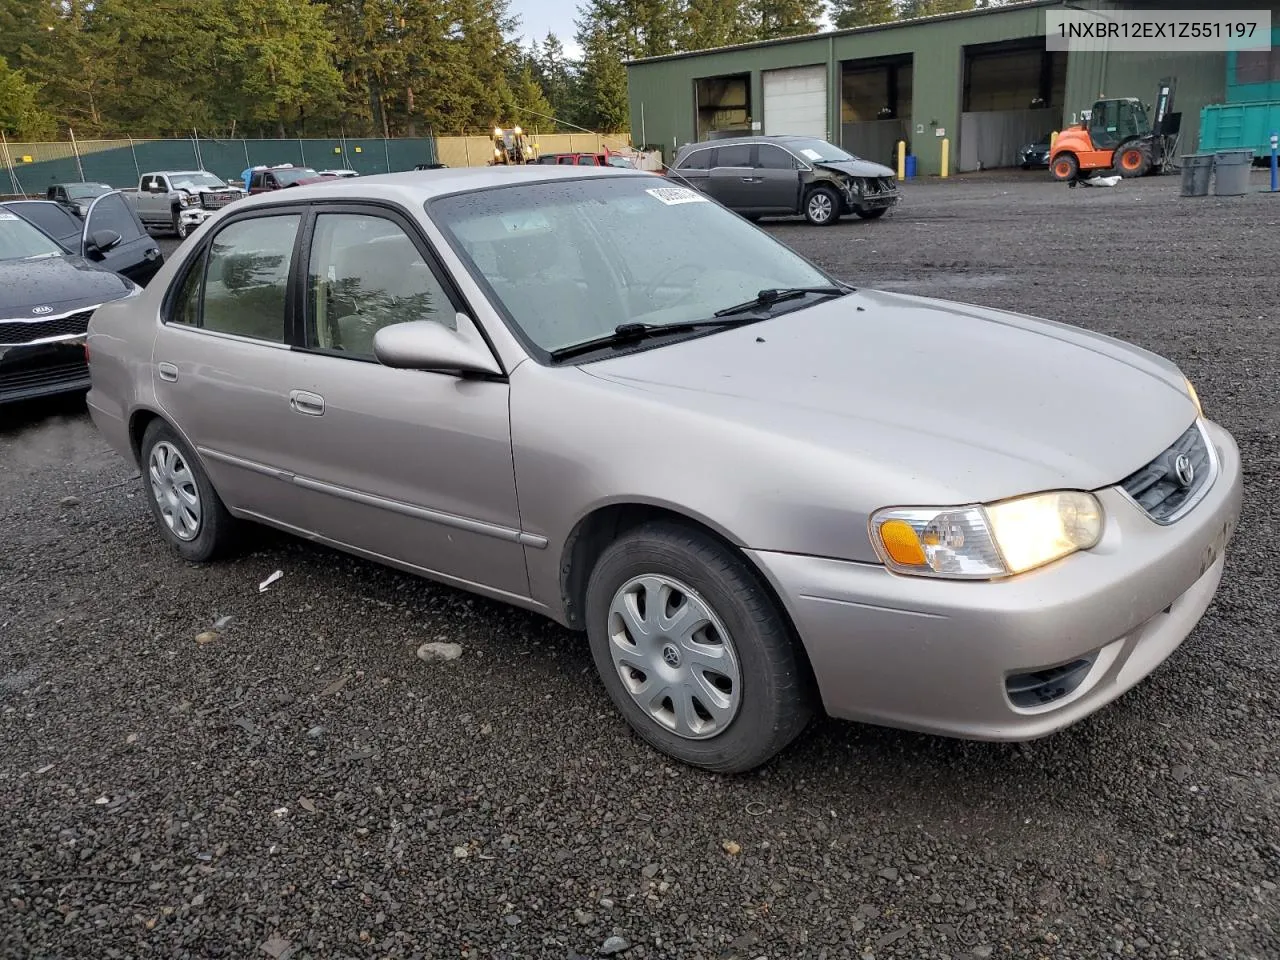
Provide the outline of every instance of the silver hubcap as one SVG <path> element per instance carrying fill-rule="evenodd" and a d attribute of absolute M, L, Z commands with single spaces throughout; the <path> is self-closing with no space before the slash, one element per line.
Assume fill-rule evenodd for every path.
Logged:
<path fill-rule="evenodd" d="M 808 208 L 811 218 L 816 221 L 823 222 L 830 218 L 833 208 L 832 202 L 829 196 L 823 193 L 819 193 L 812 196 L 809 201 Z"/>
<path fill-rule="evenodd" d="M 665 575 L 648 575 L 631 579 L 617 591 L 610 606 L 608 627 L 611 659 L 627 692 L 648 715 L 666 729 L 686 739 L 704 739 L 723 733 L 735 716 L 741 701 L 740 670 L 729 634 L 711 607 L 688 587 Z"/>
<path fill-rule="evenodd" d="M 160 441 L 152 449 L 149 460 L 149 472 L 152 494 L 167 527 L 179 538 L 185 541 L 193 540 L 199 533 L 202 514 L 199 491 L 189 465 L 179 450 L 168 441 Z"/>

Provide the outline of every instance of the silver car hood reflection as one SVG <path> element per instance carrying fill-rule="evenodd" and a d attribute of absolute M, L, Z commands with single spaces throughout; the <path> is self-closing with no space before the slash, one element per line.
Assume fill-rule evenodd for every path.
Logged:
<path fill-rule="evenodd" d="M 664 394 L 664 401 L 778 436 L 778 449 L 797 444 L 845 450 L 862 470 L 884 469 L 908 483 L 899 493 L 909 493 L 912 477 L 946 485 L 958 501 L 988 500 L 1056 487 L 1095 489 L 1114 484 L 1159 453 L 1197 416 L 1175 365 L 1126 343 L 1081 329 L 974 306 L 877 291 L 862 291 L 755 324 L 672 345 L 583 365 L 585 373 L 636 389 Z"/>

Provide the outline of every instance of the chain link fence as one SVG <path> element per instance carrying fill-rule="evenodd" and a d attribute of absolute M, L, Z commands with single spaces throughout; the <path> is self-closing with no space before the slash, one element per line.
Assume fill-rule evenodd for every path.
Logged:
<path fill-rule="evenodd" d="M 411 170 L 418 164 L 441 163 L 451 167 L 484 166 L 493 160 L 493 142 L 488 135 L 408 138 L 214 139 L 197 138 L 175 139 L 72 140 L 55 142 L 0 142 L 0 194 L 43 196 L 49 184 L 82 181 L 106 183 L 114 188 L 137 187 L 141 175 L 150 171 L 204 169 L 226 180 L 238 180 L 247 167 L 288 163 L 318 169 L 351 169 L 363 175 Z M 628 134 L 563 133 L 531 135 L 540 153 L 598 153 L 631 149 L 631 140 Z"/>
<path fill-rule="evenodd" d="M 369 138 L 273 139 L 78 140 L 62 142 L 5 142 L 0 145 L 0 193 L 42 195 L 51 183 L 84 181 L 105 183 L 115 188 L 137 187 L 141 175 L 149 171 L 204 169 L 226 180 L 239 180 L 242 171 L 251 166 L 289 163 L 318 169 L 352 169 L 363 175 L 410 170 L 418 164 L 439 162 L 435 137 L 394 139 Z"/>

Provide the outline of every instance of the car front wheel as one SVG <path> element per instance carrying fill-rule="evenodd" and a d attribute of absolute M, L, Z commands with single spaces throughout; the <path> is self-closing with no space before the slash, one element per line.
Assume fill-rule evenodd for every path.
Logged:
<path fill-rule="evenodd" d="M 206 562 L 229 548 L 234 538 L 236 522 L 214 490 L 203 468 L 188 446 L 169 424 L 157 418 L 149 424 L 144 434 L 141 448 L 142 478 L 149 505 L 163 538 L 176 553 L 191 562 Z"/>
<path fill-rule="evenodd" d="M 808 669 L 777 606 L 742 557 L 708 535 L 674 523 L 656 521 L 629 532 L 604 550 L 589 580 L 586 607 L 589 639 L 595 664 L 610 697 L 633 729 L 653 747 L 687 764 L 718 772 L 741 773 L 767 762 L 799 735 L 815 712 Z"/>
<path fill-rule="evenodd" d="M 822 226 L 833 224 L 840 218 L 840 197 L 834 189 L 824 186 L 819 186 L 810 192 L 806 198 L 804 212 L 807 221 L 813 225 Z"/>

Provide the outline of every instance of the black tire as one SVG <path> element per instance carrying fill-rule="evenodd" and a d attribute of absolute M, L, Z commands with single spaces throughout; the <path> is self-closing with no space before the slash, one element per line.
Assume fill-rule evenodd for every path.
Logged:
<path fill-rule="evenodd" d="M 182 220 L 180 208 L 173 211 L 172 226 L 173 231 L 179 240 L 185 240 L 189 232 L 189 226 Z"/>
<path fill-rule="evenodd" d="M 812 680 L 783 614 L 744 558 L 703 532 L 670 521 L 647 523 L 631 531 L 605 549 L 590 575 L 586 600 L 587 631 L 595 665 L 608 694 L 625 719 L 644 740 L 663 753 L 692 766 L 721 773 L 742 773 L 767 762 L 796 738 L 814 715 L 816 700 Z M 718 617 L 728 635 L 724 640 L 735 655 L 741 681 L 737 711 L 720 732 L 699 740 L 680 736 L 651 717 L 626 688 L 611 655 L 610 608 L 615 595 L 635 577 L 656 575 L 671 578 L 687 586 Z"/>
<path fill-rule="evenodd" d="M 1064 153 L 1051 160 L 1050 171 L 1055 180 L 1062 182 L 1075 180 L 1079 173 L 1079 166 L 1078 161 L 1074 154 Z"/>
<path fill-rule="evenodd" d="M 1135 178 L 1144 176 L 1151 170 L 1152 156 L 1146 145 L 1139 142 L 1130 142 L 1120 146 L 1113 154 L 1113 165 L 1115 173 L 1127 178 Z"/>
<path fill-rule="evenodd" d="M 867 220 L 874 220 L 879 219 L 886 215 L 889 209 L 888 207 L 880 207 L 876 208 L 857 208 L 856 213 L 859 218 Z"/>
<path fill-rule="evenodd" d="M 811 190 L 805 197 L 803 212 L 806 220 L 811 224 L 817 226 L 828 226 L 834 224 L 841 218 L 841 197 L 834 188 L 828 186 L 820 185 Z"/>
<path fill-rule="evenodd" d="M 239 524 L 231 515 L 214 489 L 201 463 L 178 433 L 165 421 L 156 418 L 145 430 L 141 445 L 140 456 L 144 493 L 162 537 L 172 550 L 186 560 L 197 563 L 207 562 L 227 552 L 235 542 Z M 185 539 L 174 532 L 166 520 L 153 482 L 152 455 L 160 444 L 165 444 L 179 456 L 189 471 L 199 498 L 200 514 L 195 536 Z"/>

